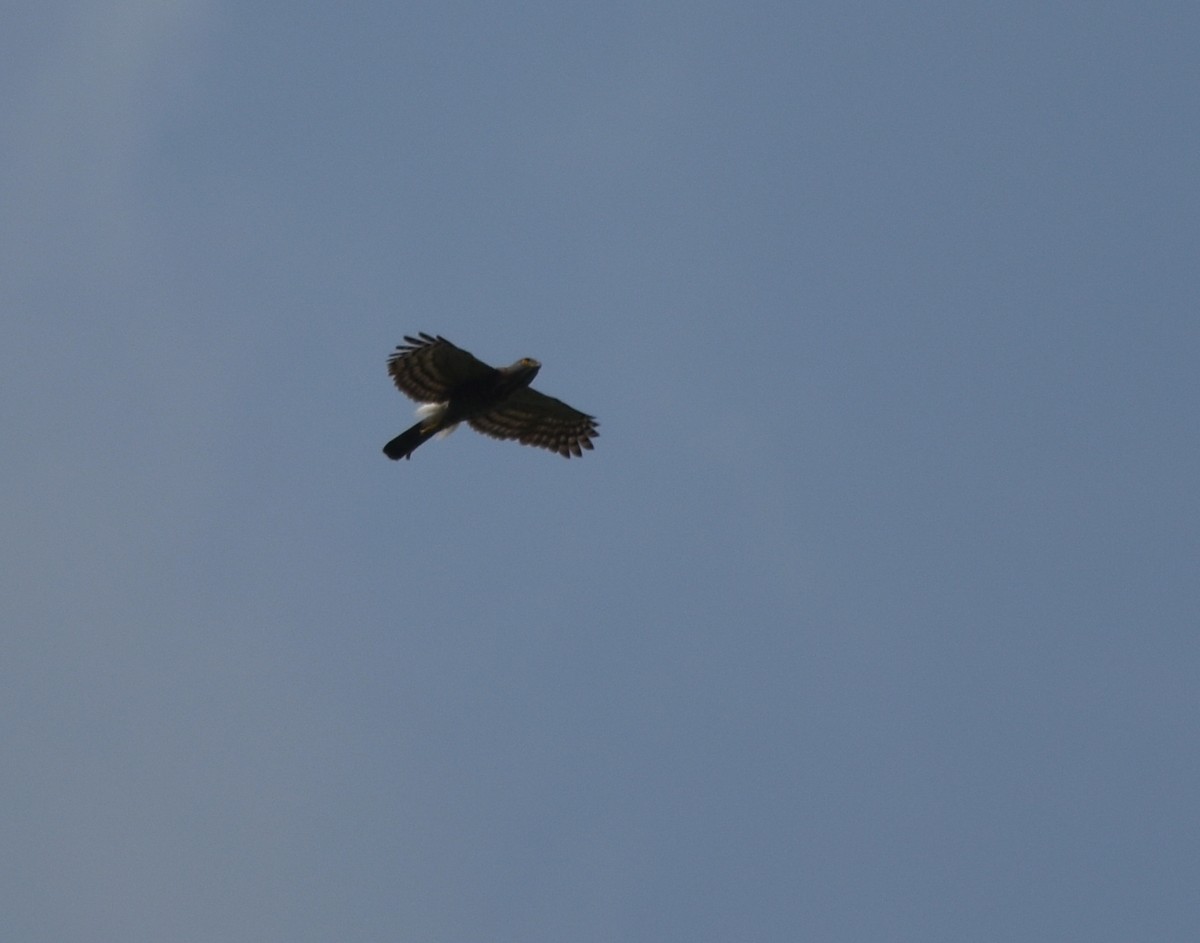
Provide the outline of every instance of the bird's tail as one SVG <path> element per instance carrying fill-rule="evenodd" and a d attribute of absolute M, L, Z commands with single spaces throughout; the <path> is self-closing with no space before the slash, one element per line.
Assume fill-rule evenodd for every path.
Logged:
<path fill-rule="evenodd" d="M 437 425 L 420 421 L 387 443 L 383 448 L 384 455 L 393 460 L 408 459 L 413 451 L 437 433 L 438 429 Z"/>

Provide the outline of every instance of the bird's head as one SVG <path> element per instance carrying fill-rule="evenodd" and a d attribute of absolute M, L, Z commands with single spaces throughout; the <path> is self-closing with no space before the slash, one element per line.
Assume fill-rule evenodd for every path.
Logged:
<path fill-rule="evenodd" d="M 530 385 L 540 368 L 540 363 L 532 358 L 524 358 L 508 366 L 500 369 L 495 393 L 504 398 L 517 390 Z"/>
<path fill-rule="evenodd" d="M 520 386 L 529 385 L 540 370 L 541 364 L 537 360 L 530 358 L 523 358 L 510 366 L 508 371 L 516 381 L 516 385 Z"/>

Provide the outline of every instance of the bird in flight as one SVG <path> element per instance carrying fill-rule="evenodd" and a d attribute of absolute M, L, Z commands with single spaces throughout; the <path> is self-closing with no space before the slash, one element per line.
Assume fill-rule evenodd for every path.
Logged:
<path fill-rule="evenodd" d="M 384 446 L 383 451 L 390 459 L 410 458 L 414 450 L 439 432 L 447 432 L 463 421 L 481 433 L 499 439 L 511 439 L 553 451 L 569 459 L 593 448 L 592 439 L 598 436 L 596 419 L 536 390 L 529 385 L 541 367 L 538 361 L 525 357 L 506 367 L 493 368 L 440 336 L 421 333 L 415 337 L 407 335 L 388 360 L 388 370 L 398 390 L 424 405 L 418 409 L 419 421 Z"/>

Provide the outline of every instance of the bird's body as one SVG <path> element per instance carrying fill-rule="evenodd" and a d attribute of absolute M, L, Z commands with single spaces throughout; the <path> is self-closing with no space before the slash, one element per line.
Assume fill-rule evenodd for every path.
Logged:
<path fill-rule="evenodd" d="M 434 406 L 422 408 L 421 420 L 385 445 L 384 452 L 391 459 L 409 458 L 414 450 L 439 432 L 448 431 L 463 420 L 483 434 L 550 449 L 568 458 L 593 448 L 591 438 L 598 435 L 596 419 L 529 387 L 541 366 L 537 361 L 526 357 L 507 367 L 493 368 L 441 337 L 422 333 L 415 337 L 407 336 L 388 360 L 388 369 L 398 389 L 413 399 Z"/>

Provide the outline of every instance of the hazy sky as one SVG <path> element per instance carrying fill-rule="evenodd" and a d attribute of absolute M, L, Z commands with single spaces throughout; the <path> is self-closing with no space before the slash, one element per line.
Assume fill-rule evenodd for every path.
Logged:
<path fill-rule="evenodd" d="M 3 490 L 0 821 L 2 935 L 20 943 L 442 941 L 1186 941 L 1200 924 L 1200 439 L 1200 80 L 1200 10 L 1186 3 L 306 3 L 97 0 L 14 6 L 0 38 L 0 416 Z M 397 465 L 379 451 L 413 416 L 384 369 L 389 351 L 414 331 L 440 333 L 492 363 L 539 358 L 538 388 L 600 418 L 596 450 L 577 461 L 460 431 Z"/>

